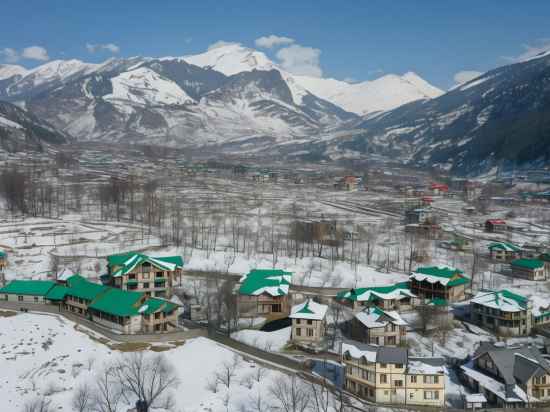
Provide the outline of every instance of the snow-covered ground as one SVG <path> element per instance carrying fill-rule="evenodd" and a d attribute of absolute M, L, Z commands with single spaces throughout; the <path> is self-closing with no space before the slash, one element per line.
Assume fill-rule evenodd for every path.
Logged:
<path fill-rule="evenodd" d="M 0 317 L 0 368 L 2 372 L 0 383 L 0 411 L 19 411 L 30 400 L 38 396 L 45 396 L 49 399 L 53 410 L 72 411 L 70 404 L 74 389 L 84 382 L 93 383 L 96 374 L 106 362 L 118 359 L 122 354 L 76 330 L 73 323 L 54 316 L 34 314 L 20 314 L 10 317 Z M 229 388 L 219 383 L 215 394 L 209 384 L 225 363 L 234 361 L 236 355 L 230 350 L 206 338 L 188 340 L 184 345 L 163 352 L 169 363 L 175 367 L 180 386 L 174 392 L 176 404 L 175 411 L 238 411 L 244 404 L 248 409 L 260 393 L 266 405 L 272 405 L 276 402 L 270 394 L 269 389 L 274 380 L 283 376 L 282 372 L 275 371 L 238 356 L 234 375 Z M 121 405 L 119 411 L 126 411 L 129 405 Z M 258 373 L 262 377 L 257 381 Z M 147 356 L 154 353 L 147 351 Z"/>
<path fill-rule="evenodd" d="M 281 351 L 287 344 L 290 338 L 291 331 L 291 327 L 287 327 L 276 331 L 271 332 L 267 332 L 249 329 L 244 329 L 231 334 L 231 337 L 236 340 L 257 348 L 268 351 Z"/>

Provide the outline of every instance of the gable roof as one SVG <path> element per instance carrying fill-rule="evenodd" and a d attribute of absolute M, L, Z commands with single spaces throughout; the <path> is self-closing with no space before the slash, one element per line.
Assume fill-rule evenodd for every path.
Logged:
<path fill-rule="evenodd" d="M 521 252 L 522 249 L 518 246 L 508 242 L 494 242 L 488 245 L 488 249 L 492 251 L 495 250 L 501 250 L 511 252 Z"/>
<path fill-rule="evenodd" d="M 394 311 L 384 311 L 377 307 L 369 307 L 355 314 L 355 318 L 365 326 L 368 328 L 372 328 L 385 327 L 389 323 L 401 326 L 408 325 L 401 317 L 398 312 Z"/>
<path fill-rule="evenodd" d="M 293 306 L 289 318 L 298 319 L 323 320 L 325 317 L 328 307 L 327 305 L 323 305 L 316 302 L 311 299 L 309 299 L 304 302 L 300 304 Z"/>
<path fill-rule="evenodd" d="M 54 301 L 60 301 L 64 300 L 65 297 L 68 290 L 68 288 L 64 286 L 60 285 L 55 285 L 46 295 L 46 299 Z"/>
<path fill-rule="evenodd" d="M 537 259 L 533 259 L 521 258 L 523 259 L 519 259 L 513 260 L 510 264 L 513 266 L 519 267 L 532 270 L 537 269 L 544 267 L 544 261 Z"/>
<path fill-rule="evenodd" d="M 137 266 L 147 262 L 158 269 L 170 271 L 183 267 L 183 259 L 179 256 L 157 257 L 151 257 L 143 254 L 133 253 L 126 253 L 128 254 L 112 255 L 107 258 L 108 266 L 112 269 L 116 269 L 112 274 L 113 278 L 124 275 L 132 271 Z"/>
<path fill-rule="evenodd" d="M 168 313 L 177 308 L 178 305 L 172 302 L 161 299 L 155 298 L 149 298 L 139 307 L 138 312 L 142 314 L 149 315 L 161 311 L 165 313 Z"/>
<path fill-rule="evenodd" d="M 98 296 L 110 288 L 96 283 L 91 282 L 79 275 L 74 275 L 67 280 L 67 284 L 68 288 L 66 292 L 66 295 L 90 301 L 93 301 Z"/>
<path fill-rule="evenodd" d="M 90 309 L 96 310 L 118 316 L 133 316 L 138 315 L 139 304 L 145 295 L 143 293 L 130 291 L 125 291 L 115 288 L 109 288 L 102 294 L 97 296 L 89 306 Z"/>
<path fill-rule="evenodd" d="M 362 288 L 355 288 L 348 291 L 344 291 L 338 292 L 336 297 L 340 300 L 357 301 L 372 301 L 377 299 L 390 300 L 390 299 L 399 300 L 409 297 L 417 297 L 410 290 L 408 282 L 401 282 L 393 285 L 385 286 Z"/>
<path fill-rule="evenodd" d="M 13 280 L 7 285 L 0 289 L 0 293 L 7 294 L 25 295 L 36 296 L 46 296 L 49 291 L 55 286 L 55 282 L 46 280 Z"/>
<path fill-rule="evenodd" d="M 246 275 L 241 278 L 241 285 L 239 289 L 239 293 L 245 295 L 251 295 L 255 296 L 266 293 L 272 296 L 282 296 L 288 294 L 292 273 L 277 269 L 253 269 Z"/>
<path fill-rule="evenodd" d="M 486 225 L 488 223 L 494 225 L 505 225 L 506 223 L 506 221 L 502 219 L 489 219 L 486 221 Z"/>
<path fill-rule="evenodd" d="M 500 310 L 506 312 L 520 312 L 526 310 L 528 306 L 528 299 L 521 295 L 515 294 L 505 289 L 498 291 L 487 290 L 478 292 L 471 302 L 487 307 Z"/>
<path fill-rule="evenodd" d="M 418 281 L 426 281 L 430 283 L 441 283 L 442 285 L 451 287 L 469 283 L 470 282 L 469 278 L 465 277 L 462 270 L 445 266 L 433 266 L 431 267 L 420 267 L 410 274 L 410 279 L 414 279 Z"/>

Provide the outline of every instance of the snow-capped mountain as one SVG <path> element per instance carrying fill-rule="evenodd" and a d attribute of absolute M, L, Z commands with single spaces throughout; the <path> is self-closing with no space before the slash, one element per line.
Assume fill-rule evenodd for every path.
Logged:
<path fill-rule="evenodd" d="M 0 149 L 11 152 L 27 150 L 42 150 L 44 144 L 60 144 L 65 143 L 69 140 L 68 136 L 56 130 L 50 125 L 28 112 L 16 106 L 6 102 L 0 102 Z"/>
<path fill-rule="evenodd" d="M 526 61 L 494 69 L 432 100 L 412 102 L 387 112 L 367 118 L 359 125 L 354 134 L 334 140 L 323 149 L 327 155 L 352 151 L 359 153 L 377 153 L 421 165 L 434 166 L 460 173 L 473 173 L 484 172 L 497 165 L 504 167 L 520 166 L 524 164 L 547 164 L 550 160 L 550 53 L 537 56 Z"/>
<path fill-rule="evenodd" d="M 10 79 L 11 78 L 15 76 L 17 76 L 20 78 L 24 76 L 28 73 L 28 70 L 21 66 L 15 65 L 4 64 L 0 64 L 0 80 Z"/>
<path fill-rule="evenodd" d="M 390 110 L 412 101 L 430 99 L 437 97 L 443 94 L 441 90 L 431 85 L 413 72 L 409 72 L 401 76 L 389 74 L 372 81 L 356 83 L 349 83 L 333 79 L 327 79 L 304 76 L 294 76 L 297 82 L 312 93 L 343 108 L 348 111 L 361 115 Z"/>

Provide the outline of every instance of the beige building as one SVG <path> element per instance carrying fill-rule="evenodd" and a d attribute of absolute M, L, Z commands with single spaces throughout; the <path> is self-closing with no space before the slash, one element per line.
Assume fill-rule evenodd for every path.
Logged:
<path fill-rule="evenodd" d="M 548 279 L 547 273 L 547 269 L 544 261 L 537 259 L 531 259 L 523 258 L 519 259 L 513 260 L 510 264 L 512 270 L 512 274 L 514 277 L 526 279 L 534 281 L 540 281 Z"/>
<path fill-rule="evenodd" d="M 397 346 L 406 343 L 406 330 L 407 324 L 396 311 L 386 312 L 376 307 L 369 307 L 358 313 L 354 317 L 351 322 L 351 335 L 352 339 L 365 343 L 383 346 Z"/>
<path fill-rule="evenodd" d="M 181 278 L 182 273 L 183 261 L 180 256 L 158 257 L 152 257 L 135 253 L 130 253 L 121 255 L 113 255 L 108 257 L 108 273 L 105 280 L 108 285 L 124 290 L 142 292 L 149 296 L 153 297 L 170 298 L 177 280 Z"/>
<path fill-rule="evenodd" d="M 238 303 L 240 313 L 244 316 L 261 316 L 272 315 L 276 317 L 288 316 L 290 312 L 290 300 L 288 295 L 292 273 L 277 269 L 254 269 L 241 278 L 241 283 L 238 290 Z"/>
<path fill-rule="evenodd" d="M 317 303 L 310 299 L 292 307 L 290 317 L 292 320 L 291 337 L 291 341 L 298 344 L 312 347 L 316 347 L 323 343 L 325 337 L 326 327 L 326 314 L 328 306 Z"/>
<path fill-rule="evenodd" d="M 342 343 L 342 359 L 345 369 L 345 389 L 371 402 L 391 404 L 400 404 L 439 407 L 445 407 L 445 379 L 444 360 L 437 358 L 416 358 L 408 357 L 407 349 L 403 348 L 378 346 L 363 344 L 354 344 Z"/>

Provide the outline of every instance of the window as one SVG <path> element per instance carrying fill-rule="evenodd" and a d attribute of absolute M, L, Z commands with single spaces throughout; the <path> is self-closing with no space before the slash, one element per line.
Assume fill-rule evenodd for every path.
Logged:
<path fill-rule="evenodd" d="M 296 328 L 296 336 L 301 336 L 301 328 Z"/>
<path fill-rule="evenodd" d="M 385 374 L 380 374 L 380 383 L 387 383 L 387 375 Z"/>
<path fill-rule="evenodd" d="M 301 324 L 301 319 L 296 319 L 296 323 L 299 324 Z"/>
<path fill-rule="evenodd" d="M 143 289 L 147 289 L 149 288 L 149 284 L 150 283 L 147 282 L 143 283 L 142 287 Z"/>
<path fill-rule="evenodd" d="M 307 320 L 307 324 L 310 325 L 314 324 L 313 323 L 313 321 L 311 320 Z"/>
<path fill-rule="evenodd" d="M 129 276 L 128 276 L 130 280 L 134 280 L 136 279 L 136 275 L 134 274 L 129 274 Z"/>
<path fill-rule="evenodd" d="M 438 384 L 439 382 L 439 377 L 437 376 L 433 376 L 433 383 Z"/>
<path fill-rule="evenodd" d="M 429 376 L 425 375 L 423 379 L 423 380 L 425 384 L 430 384 L 437 383 L 437 381 L 433 378 L 437 378 L 439 377 Z"/>
<path fill-rule="evenodd" d="M 398 380 L 394 381 L 394 386 L 397 387 L 402 387 L 403 385 L 403 381 L 401 380 Z"/>
<path fill-rule="evenodd" d="M 18 296 L 18 301 L 23 301 L 23 296 Z"/>
<path fill-rule="evenodd" d="M 438 400 L 439 398 L 439 391 L 424 391 L 424 399 L 427 400 Z"/>
<path fill-rule="evenodd" d="M 307 336 L 309 337 L 313 337 L 314 335 L 314 330 L 312 329 L 307 329 Z"/>
<path fill-rule="evenodd" d="M 395 365 L 395 368 L 400 369 L 404 368 L 403 367 L 403 364 L 398 363 L 398 364 Z"/>
<path fill-rule="evenodd" d="M 6 293 L 4 296 L 4 300 L 8 300 L 8 296 Z"/>
<path fill-rule="evenodd" d="M 155 319 L 160 319 L 161 312 L 160 314 L 160 312 L 156 312 L 158 313 L 155 313 Z"/>
<path fill-rule="evenodd" d="M 38 303 L 38 297 L 35 296 L 34 298 L 34 302 L 37 303 Z"/>
<path fill-rule="evenodd" d="M 381 363 L 380 366 L 380 368 L 384 368 L 383 369 L 387 367 L 388 366 L 384 363 Z"/>
<path fill-rule="evenodd" d="M 148 273 L 143 273 L 142 276 L 143 279 L 149 279 L 149 273 L 147 272 Z"/>
<path fill-rule="evenodd" d="M 163 277 L 164 273 L 161 271 L 157 272 L 156 273 L 156 277 Z"/>
<path fill-rule="evenodd" d="M 412 375 L 411 377 L 410 375 L 410 382 L 413 383 L 417 383 L 417 377 L 416 375 Z"/>

